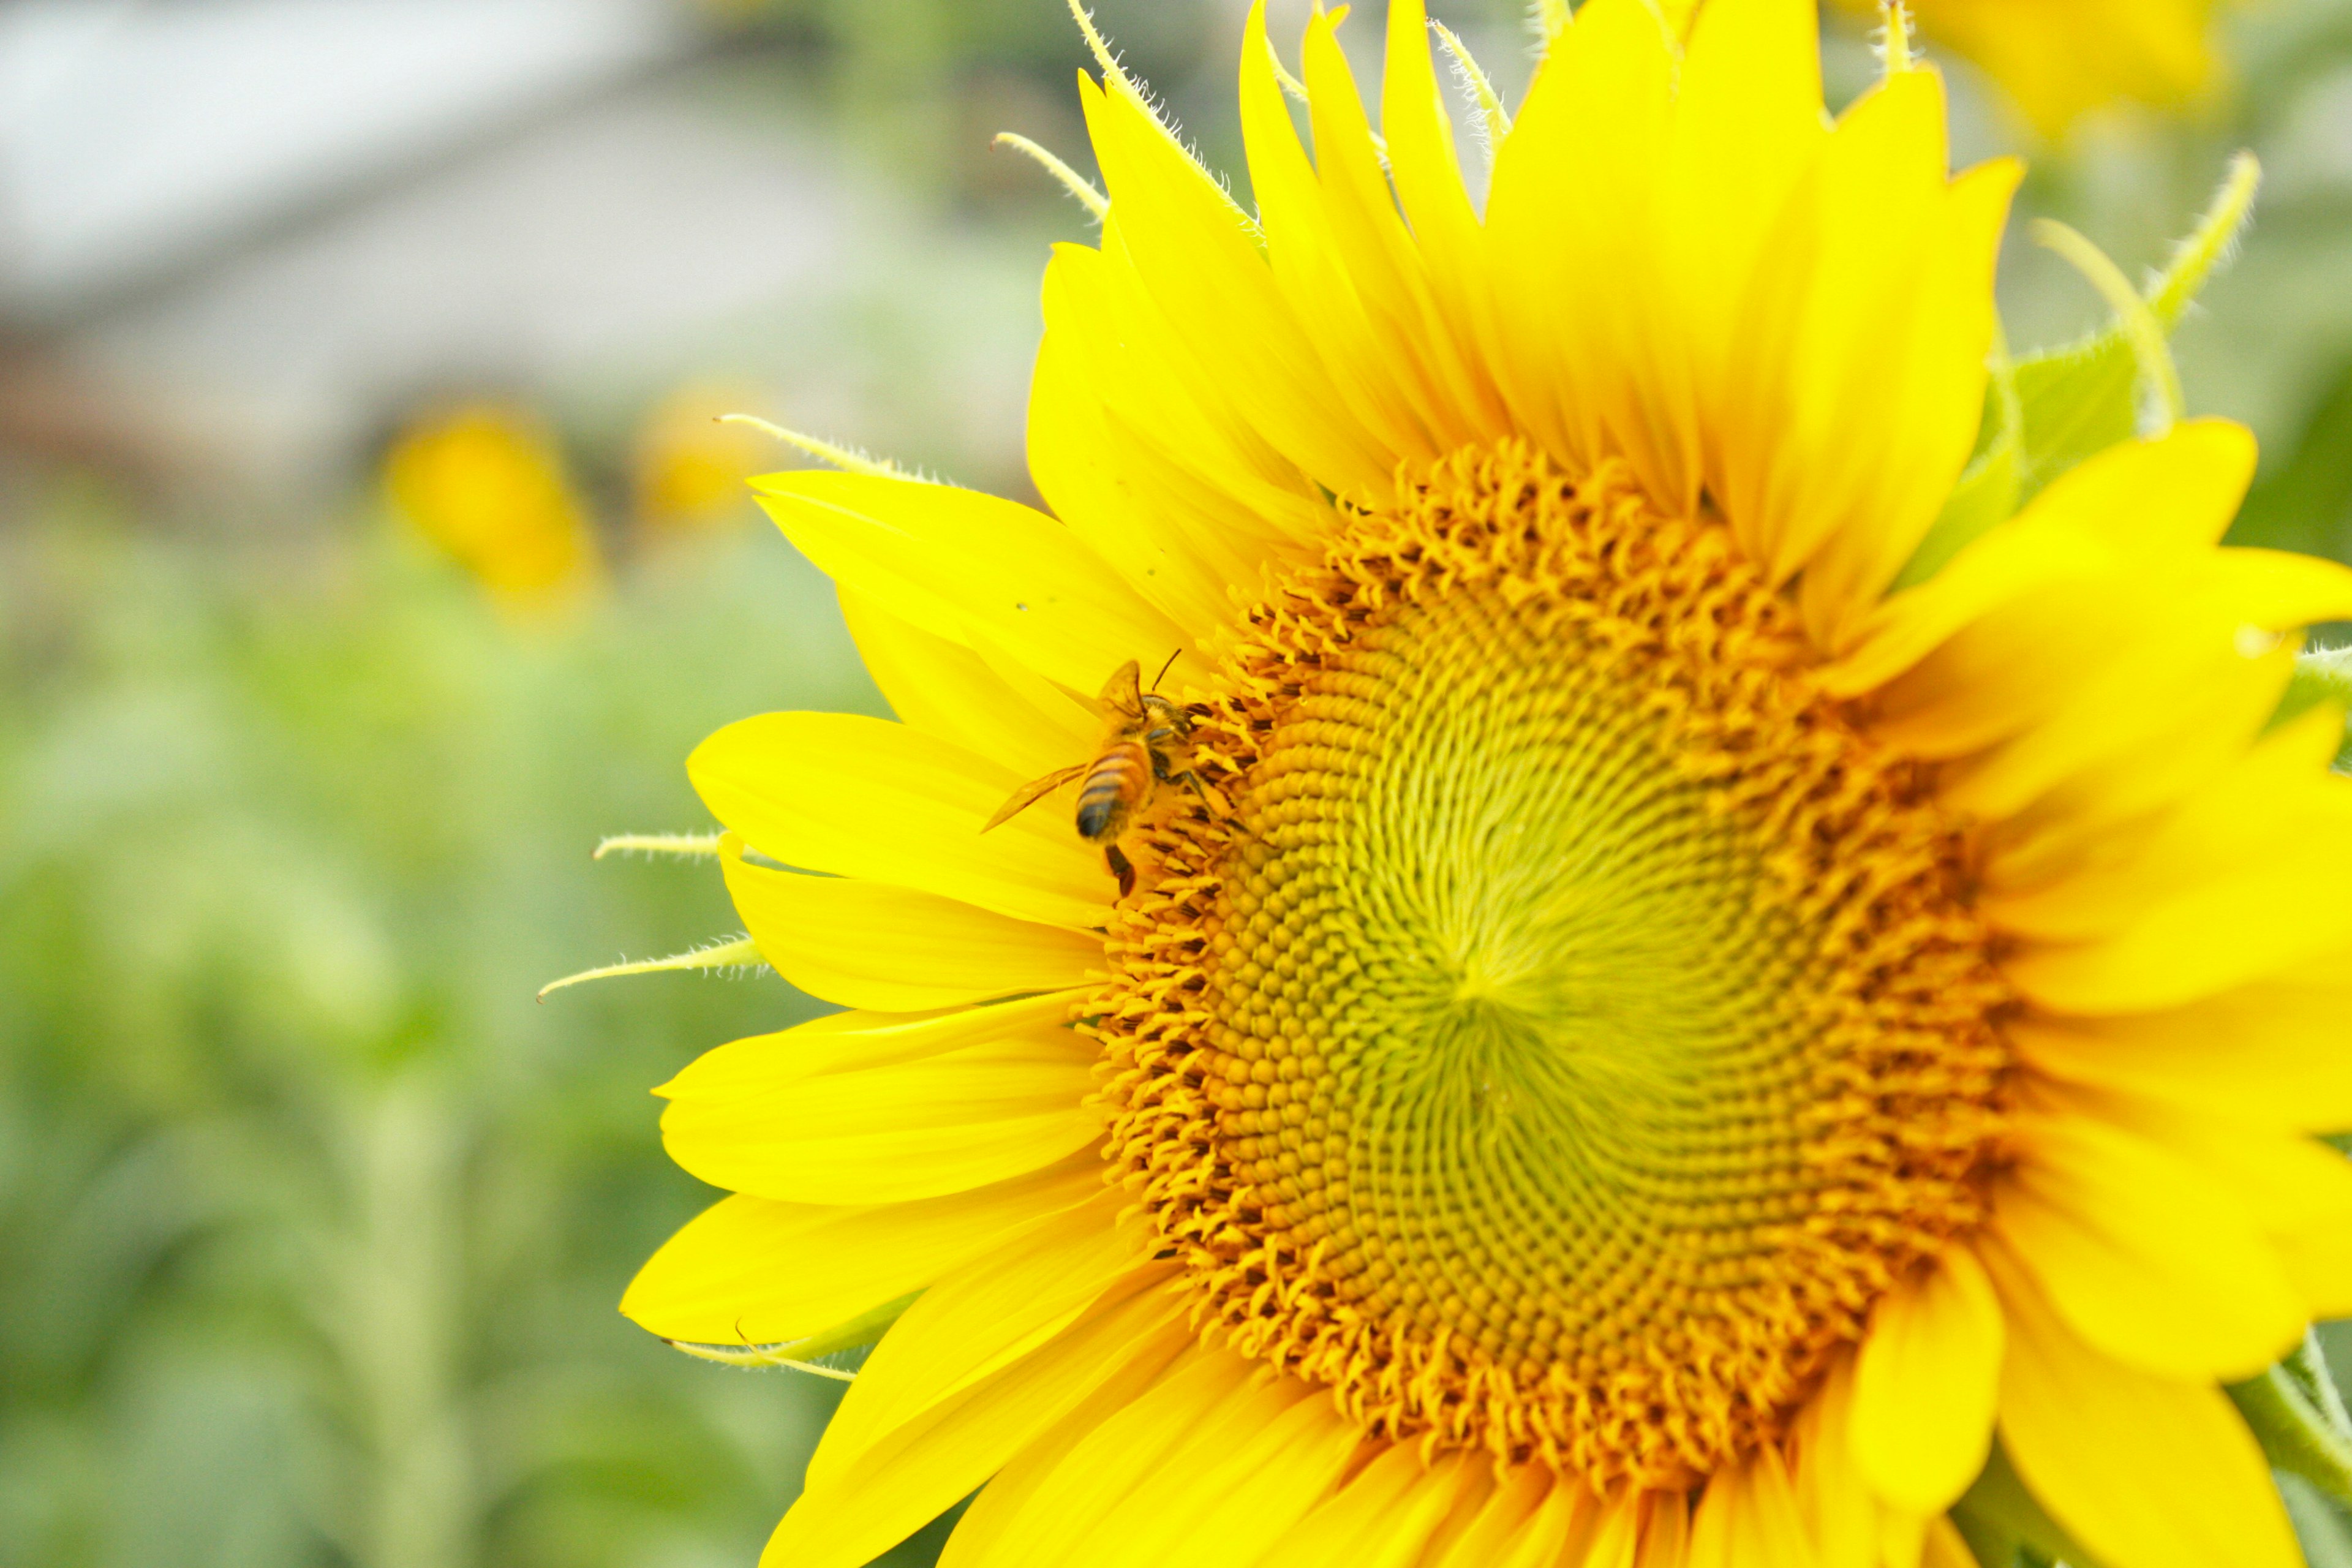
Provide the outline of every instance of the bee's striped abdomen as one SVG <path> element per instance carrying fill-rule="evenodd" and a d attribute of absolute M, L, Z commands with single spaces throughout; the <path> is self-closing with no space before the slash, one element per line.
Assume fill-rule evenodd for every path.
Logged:
<path fill-rule="evenodd" d="M 1123 829 L 1131 809 L 1147 795 L 1153 777 L 1149 753 L 1140 743 L 1129 742 L 1112 749 L 1099 757 L 1081 785 L 1076 806 L 1076 827 L 1083 837 L 1092 842 L 1107 842 L 1116 838 Z"/>

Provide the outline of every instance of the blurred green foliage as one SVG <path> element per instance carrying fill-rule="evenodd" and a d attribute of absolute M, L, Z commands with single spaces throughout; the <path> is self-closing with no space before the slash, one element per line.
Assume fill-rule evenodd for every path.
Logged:
<path fill-rule="evenodd" d="M 748 1563 L 788 1497 L 835 1390 L 803 1378 L 726 1372 L 675 1355 L 617 1316 L 613 1303 L 636 1264 L 708 1197 L 662 1156 L 649 1089 L 709 1045 L 812 1010 L 780 982 L 661 977 L 531 1001 L 538 984 L 591 961 L 650 954 L 737 924 L 708 868 L 588 860 L 603 830 L 700 825 L 678 759 L 707 731 L 772 706 L 871 707 L 824 582 L 765 535 L 672 551 L 564 626 L 510 626 L 458 574 L 373 527 L 230 549 L 143 531 L 90 486 L 65 485 L 5 540 L 0 568 L 0 1562 L 160 1568 Z"/>

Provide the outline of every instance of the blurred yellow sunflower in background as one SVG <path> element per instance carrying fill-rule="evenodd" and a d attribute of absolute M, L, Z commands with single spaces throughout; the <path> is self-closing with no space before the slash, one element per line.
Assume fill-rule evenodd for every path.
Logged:
<path fill-rule="evenodd" d="M 2317 1315 L 2352 1311 L 2352 1169 L 2306 1134 L 2350 1124 L 2352 783 L 2329 776 L 2337 712 L 2272 728 L 2303 625 L 2352 615 L 2352 572 L 2308 558 L 2218 548 L 2254 461 L 2242 428 L 2189 422 L 2085 461 L 1927 573 L 1914 563 L 1969 460 L 1985 399 L 1994 255 L 2018 170 L 2002 162 L 1948 176 L 1941 86 L 1895 47 L 1880 85 L 1826 122 L 1811 0 L 1713 0 L 1679 44 L 1644 0 L 1591 0 L 1558 36 L 1496 156 L 1484 215 L 1465 193 L 1416 0 L 1394 0 L 1377 139 L 1328 15 L 1305 35 L 1306 152 L 1260 15 L 1251 16 L 1241 87 L 1255 216 L 1194 161 L 1105 49 L 1084 104 L 1108 190 L 1099 246 L 1061 246 L 1048 268 L 1029 456 L 1051 513 L 862 464 L 756 481 L 792 541 L 834 578 L 871 672 L 900 719 L 772 713 L 719 731 L 690 759 L 740 912 L 775 969 L 849 1012 L 712 1052 L 667 1086 L 666 1142 L 688 1170 L 733 1192 L 648 1263 L 624 1308 L 655 1333 L 745 1360 L 788 1360 L 875 1340 L 763 1561 L 779 1568 L 856 1568 L 975 1489 L 942 1561 L 969 1564 L 1909 1564 L 1968 1560 L 1947 1511 L 1995 1458 L 2106 1568 L 2294 1563 L 2296 1546 L 2256 1443 L 2218 1385 L 2267 1368 Z M 1067 786 L 985 834 L 1008 795 L 1107 749 L 1131 818 L 1082 839 Z M 1173 658 L 1150 708 L 1128 671 Z"/>
<path fill-rule="evenodd" d="M 2123 100 L 2171 110 L 2189 105 L 2210 89 L 2221 69 L 2211 38 L 2221 0 L 1916 0 L 1913 7 L 1923 29 L 1981 68 L 2005 89 L 2035 129 L 2047 137 L 2064 132 L 2080 115 Z M 1875 16 L 1872 0 L 1841 0 L 1851 12 Z"/>

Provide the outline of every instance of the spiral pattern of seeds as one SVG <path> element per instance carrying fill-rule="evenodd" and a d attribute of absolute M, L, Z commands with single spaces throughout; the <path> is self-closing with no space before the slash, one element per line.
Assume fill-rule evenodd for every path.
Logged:
<path fill-rule="evenodd" d="M 1575 483 L 1528 453 L 1505 449 L 1439 464 L 1395 516 L 1371 516 L 1260 612 L 1195 740 L 1229 813 L 1185 808 L 1156 829 L 1159 880 L 1113 932 L 1114 982 L 1096 1006 L 1119 1158 L 1187 1271 L 1203 1314 L 1244 1352 L 1330 1384 L 1369 1430 L 1549 1463 L 1604 1482 L 1685 1485 L 1771 1439 L 1881 1292 L 1981 1217 L 1983 1178 L 2000 1124 L 2003 988 L 1968 908 L 1958 839 L 1905 765 L 1874 754 L 1807 679 L 1792 616 L 1712 524 L 1658 518 L 1612 472 Z"/>

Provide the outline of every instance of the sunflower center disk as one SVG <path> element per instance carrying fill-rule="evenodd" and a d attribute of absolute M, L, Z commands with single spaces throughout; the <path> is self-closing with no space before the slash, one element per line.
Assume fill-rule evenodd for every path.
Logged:
<path fill-rule="evenodd" d="M 1976 1221 L 2005 1053 L 1994 1024 L 2007 999 L 1962 900 L 1957 839 L 1905 769 L 1875 756 L 1804 679 L 1785 605 L 1740 563 L 1719 528 L 1656 518 L 1608 472 L 1577 486 L 1523 453 L 1451 458 L 1396 515 L 1370 518 L 1258 616 L 1202 747 L 1233 816 L 1191 813 L 1161 830 L 1162 880 L 1112 941 L 1117 975 L 1099 1026 L 1110 1049 L 1117 1145 L 1207 1310 L 1241 1350 L 1330 1384 L 1370 1430 L 1547 1462 L 1602 1483 L 1685 1484 L 1780 1434 L 1789 1414 L 1892 1280 Z"/>

